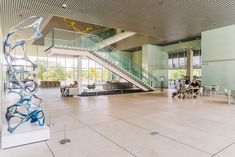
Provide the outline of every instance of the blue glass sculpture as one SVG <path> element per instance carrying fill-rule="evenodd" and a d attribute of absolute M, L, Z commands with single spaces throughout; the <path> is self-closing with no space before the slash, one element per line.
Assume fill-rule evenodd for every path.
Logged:
<path fill-rule="evenodd" d="M 37 96 L 35 94 L 38 88 L 37 75 L 37 64 L 31 61 L 24 49 L 25 44 L 30 41 L 35 40 L 43 36 L 42 35 L 39 30 L 42 21 L 42 17 L 37 16 L 33 16 L 21 22 L 17 25 L 10 29 L 9 33 L 8 33 L 6 38 L 3 43 L 3 54 L 7 64 L 7 73 L 9 80 L 10 84 L 9 93 L 14 93 L 19 95 L 20 99 L 14 104 L 8 107 L 7 108 L 5 116 L 8 126 L 8 132 L 13 133 L 17 127 L 26 122 L 30 120 L 31 123 L 38 123 L 38 125 L 43 126 L 45 122 L 45 118 L 43 110 L 40 107 L 42 100 Z M 34 31 L 34 34 L 27 39 L 21 39 L 13 40 L 14 35 L 19 32 L 26 31 Z M 20 58 L 12 55 L 13 50 L 18 47 L 23 48 L 24 56 Z M 19 61 L 23 61 L 32 67 L 31 68 L 19 69 L 14 65 Z M 17 123 L 12 119 L 18 119 Z M 32 30 L 26 30 L 30 28 Z M 32 23 L 28 25 L 28 23 Z"/>

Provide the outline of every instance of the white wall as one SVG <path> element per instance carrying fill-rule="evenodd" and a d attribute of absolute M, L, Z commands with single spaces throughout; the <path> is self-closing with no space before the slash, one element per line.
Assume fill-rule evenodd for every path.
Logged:
<path fill-rule="evenodd" d="M 153 45 L 143 45 L 142 48 L 142 67 L 150 73 L 158 77 L 159 82 L 161 78 L 164 78 L 164 87 L 167 87 L 168 85 L 168 80 L 167 82 L 168 76 L 167 66 L 168 62 L 168 55 L 167 53 L 162 51 L 162 47 Z"/>
<path fill-rule="evenodd" d="M 226 88 L 231 89 L 235 89 L 235 74 L 234 70 L 235 66 L 235 25 L 231 25 L 233 26 L 229 26 L 217 29 L 202 32 L 202 60 L 203 64 L 202 69 L 202 84 L 206 85 L 210 85 L 215 84 L 220 86 L 221 91 L 225 89 Z"/>

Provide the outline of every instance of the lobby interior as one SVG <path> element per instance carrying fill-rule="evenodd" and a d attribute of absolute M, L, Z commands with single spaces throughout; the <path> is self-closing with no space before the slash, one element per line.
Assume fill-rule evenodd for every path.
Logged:
<path fill-rule="evenodd" d="M 1 146 L 0 157 L 68 157 L 189 157 L 235 157 L 235 74 L 232 69 L 235 65 L 235 1 L 194 1 L 144 0 L 140 1 L 128 0 L 86 0 L 50 0 L 0 0 L 0 25 L 1 55 L 0 92 L 1 90 L 0 127 Z M 27 134 L 30 130 L 25 131 L 25 137 L 21 131 L 29 125 L 35 127 L 28 119 L 16 128 L 11 134 L 7 130 L 7 111 L 11 105 L 18 104 L 29 109 L 28 104 L 20 103 L 22 91 L 28 93 L 30 89 L 29 95 L 33 93 L 32 103 L 43 111 L 45 119 L 45 126 L 49 131 L 49 138 L 32 142 L 5 147 L 4 139 L 10 136 L 19 141 L 27 140 Z M 33 16 L 37 16 L 36 21 L 42 19 L 39 31 L 43 36 L 35 40 L 31 40 L 13 49 L 5 42 L 12 27 Z M 13 32 L 10 42 L 30 38 L 35 31 L 31 29 L 25 31 Z M 31 79 L 27 73 L 33 70 L 36 85 L 21 85 Z M 13 57 L 21 58 L 9 63 L 5 53 L 8 49 Z M 35 22 L 31 19 L 26 22 L 25 27 Z M 194 88 L 192 83 L 194 79 L 200 85 Z M 37 70 L 31 67 L 30 61 L 37 66 Z M 20 123 L 18 119 L 13 119 L 10 123 Z M 31 110 L 24 111 L 21 107 L 20 111 L 30 114 Z M 184 92 L 187 80 L 190 82 Z M 26 88 L 18 93 L 21 87 Z M 10 69 L 16 72 L 11 74 Z M 13 79 L 13 74 L 17 76 Z M 28 116 L 23 114 L 23 118 Z"/>

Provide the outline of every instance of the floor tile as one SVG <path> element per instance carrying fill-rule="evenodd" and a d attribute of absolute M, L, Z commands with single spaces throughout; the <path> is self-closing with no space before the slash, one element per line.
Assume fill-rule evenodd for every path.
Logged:
<path fill-rule="evenodd" d="M 0 156 L 3 157 L 53 157 L 52 152 L 51 154 L 50 150 L 45 142 L 41 142 L 37 143 L 23 146 L 16 147 L 2 150 L 0 148 Z"/>
<path fill-rule="evenodd" d="M 235 144 L 234 144 L 230 146 L 215 156 L 220 157 L 234 157 L 235 155 Z"/>
<path fill-rule="evenodd" d="M 93 128 L 116 143 L 117 143 L 134 154 L 139 157 L 173 157 L 171 156 L 178 157 L 189 157 L 187 156 L 194 157 L 209 157 L 210 155 L 206 153 L 187 146 L 166 138 L 162 137 L 158 135 L 154 135 L 154 136 L 149 134 L 150 132 L 139 128 L 129 124 L 122 121 L 117 121 L 119 122 L 115 122 L 97 125 L 92 126 Z"/>
<path fill-rule="evenodd" d="M 196 148 L 212 154 L 222 149 L 235 140 L 221 136 L 215 135 L 207 132 L 183 125 L 177 123 L 173 123 L 168 121 L 159 119 L 155 116 L 151 115 L 152 116 L 148 116 L 139 118 L 128 119 L 127 121 L 147 129 L 159 132 L 162 135 L 175 140 L 186 144 Z"/>
<path fill-rule="evenodd" d="M 70 139 L 72 143 L 68 143 L 64 145 L 60 144 L 60 139 L 58 138 L 51 139 L 51 140 L 47 142 L 56 157 L 67 157 L 65 156 L 74 157 L 130 157 L 134 156 L 132 155 L 121 148 L 95 132 L 87 128 L 81 128 L 76 130 L 68 131 L 66 137 Z M 63 136 L 62 133 L 60 136 L 64 137 Z"/>

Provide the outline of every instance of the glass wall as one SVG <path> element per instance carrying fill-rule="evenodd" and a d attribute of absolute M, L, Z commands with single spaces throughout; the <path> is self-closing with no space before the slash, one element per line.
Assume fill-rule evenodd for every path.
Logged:
<path fill-rule="evenodd" d="M 186 68 L 187 64 L 187 61 L 186 52 L 179 52 L 181 53 L 177 53 L 169 54 L 168 61 L 168 68 L 170 69 L 181 68 L 179 69 Z"/>
<path fill-rule="evenodd" d="M 84 86 L 91 85 L 95 83 L 97 87 L 98 86 L 101 86 L 107 82 L 107 81 L 111 80 L 122 81 L 120 82 L 124 81 L 123 79 L 118 76 L 114 74 L 104 67 L 90 59 L 86 57 L 82 57 L 82 85 Z"/>
<path fill-rule="evenodd" d="M 193 53 L 193 76 L 197 78 L 199 80 L 201 80 L 201 70 L 202 64 L 201 51 L 199 50 L 194 50 Z"/>
<path fill-rule="evenodd" d="M 175 80 L 183 78 L 185 76 L 186 76 L 187 61 L 187 57 L 186 52 L 178 52 L 180 53 L 175 53 L 169 54 L 168 61 L 168 71 L 169 85 L 172 85 L 174 81 Z M 192 57 L 193 63 L 193 76 L 200 80 L 201 76 L 201 66 L 202 62 L 201 57 L 201 51 L 199 50 L 193 50 L 193 59 Z"/>
<path fill-rule="evenodd" d="M 169 83 L 167 84 L 172 85 L 174 84 L 174 80 L 176 80 L 184 77 L 185 75 L 186 77 L 186 73 L 187 61 L 186 52 L 178 52 L 180 53 L 175 53 L 169 54 L 168 61 L 168 79 Z"/>
<path fill-rule="evenodd" d="M 37 46 L 29 44 L 24 47 L 30 59 L 38 65 L 38 76 L 39 84 L 41 80 L 42 81 L 60 81 L 62 86 L 71 84 L 74 80 L 78 80 L 77 76 L 78 68 L 78 57 L 62 56 L 46 56 L 43 46 Z M 90 59 L 86 57 L 82 57 L 82 86 L 86 87 L 86 86 L 94 83 L 98 86 L 102 86 L 104 84 L 109 80 L 124 81 L 123 79 L 112 73 L 107 69 Z M 31 68 L 31 66 L 27 63 L 23 61 L 19 61 L 12 64 L 16 64 L 16 68 L 23 70 L 26 68 Z M 7 68 L 5 60 L 3 58 L 3 71 L 4 69 L 3 76 L 4 82 L 8 82 L 6 74 Z M 19 57 L 23 57 L 24 53 L 21 49 L 18 49 L 13 52 L 13 56 Z"/>
<path fill-rule="evenodd" d="M 61 85 L 67 85 L 71 83 L 75 80 L 77 80 L 77 57 L 69 57 L 65 56 L 53 57 L 49 57 L 45 54 L 43 46 L 36 46 L 31 44 L 27 44 L 26 46 L 25 44 L 25 49 L 30 59 L 37 64 L 38 64 L 38 78 L 39 82 L 42 81 L 53 81 L 57 80 L 61 81 Z M 19 61 L 16 63 L 16 68 L 19 68 L 23 70 L 25 68 L 31 68 L 30 64 L 23 61 Z M 24 53 L 23 52 L 21 48 L 14 50 L 13 55 L 19 58 L 23 57 Z M 4 72 L 4 82 L 6 82 L 7 78 L 5 74 L 7 68 L 5 60 L 3 60 Z"/>

